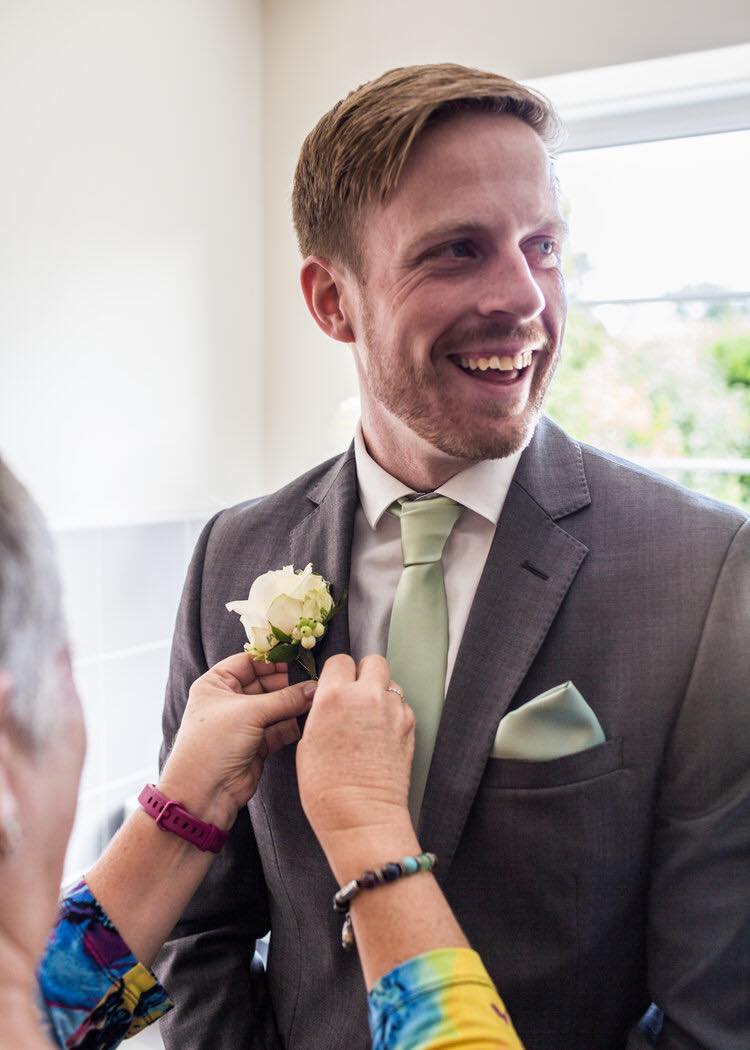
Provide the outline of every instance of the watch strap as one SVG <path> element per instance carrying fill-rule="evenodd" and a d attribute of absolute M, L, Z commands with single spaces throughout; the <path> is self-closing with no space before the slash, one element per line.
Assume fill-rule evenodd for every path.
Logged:
<path fill-rule="evenodd" d="M 146 784 L 139 795 L 138 801 L 146 813 L 153 818 L 160 828 L 173 833 L 203 851 L 219 853 L 228 837 L 228 832 L 222 830 L 215 825 L 201 820 L 193 815 L 178 802 L 169 799 L 152 784 Z"/>

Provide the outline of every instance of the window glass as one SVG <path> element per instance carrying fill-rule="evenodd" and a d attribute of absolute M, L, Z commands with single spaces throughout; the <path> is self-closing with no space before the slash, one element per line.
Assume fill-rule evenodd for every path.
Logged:
<path fill-rule="evenodd" d="M 570 291 L 582 300 L 662 296 L 692 289 L 750 291 L 750 208 L 747 203 L 748 168 L 750 164 L 750 130 L 726 134 L 676 139 L 563 154 L 556 165 L 570 213 L 572 254 L 576 259 Z"/>
<path fill-rule="evenodd" d="M 571 304 L 563 358 L 548 401 L 549 413 L 578 438 L 644 463 L 700 491 L 750 509 L 750 214 L 743 186 L 750 163 L 750 131 L 576 152 L 560 157 L 558 169 L 571 235 L 566 264 Z"/>

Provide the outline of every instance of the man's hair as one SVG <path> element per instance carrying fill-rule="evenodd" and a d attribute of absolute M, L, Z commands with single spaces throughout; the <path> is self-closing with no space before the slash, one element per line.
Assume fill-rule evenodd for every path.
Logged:
<path fill-rule="evenodd" d="M 52 720 L 54 657 L 65 639 L 60 587 L 51 539 L 40 512 L 27 492 L 0 459 L 0 669 L 11 675 L 10 716 L 15 726 L 33 743 L 40 743 Z"/>
<path fill-rule="evenodd" d="M 294 223 L 302 257 L 313 254 L 342 261 L 360 274 L 363 260 L 358 232 L 364 207 L 373 202 L 384 203 L 395 188 L 412 146 L 426 128 L 463 110 L 515 115 L 535 130 L 551 154 L 562 139 L 562 125 L 550 102 L 543 95 L 507 77 L 455 64 L 414 65 L 393 69 L 355 89 L 322 117 L 304 141 L 295 172 L 292 198 Z"/>

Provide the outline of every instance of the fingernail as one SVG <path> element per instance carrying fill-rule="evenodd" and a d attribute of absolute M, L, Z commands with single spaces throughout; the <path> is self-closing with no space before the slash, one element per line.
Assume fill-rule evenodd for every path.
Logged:
<path fill-rule="evenodd" d="M 317 682 L 306 682 L 303 688 L 303 695 L 306 700 L 311 700 L 316 692 L 317 686 Z"/>

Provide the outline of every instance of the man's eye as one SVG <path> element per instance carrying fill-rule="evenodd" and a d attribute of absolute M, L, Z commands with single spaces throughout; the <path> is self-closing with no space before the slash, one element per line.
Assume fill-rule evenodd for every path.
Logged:
<path fill-rule="evenodd" d="M 561 254 L 560 244 L 554 238 L 541 238 L 534 242 L 533 246 L 541 257 L 544 264 L 547 265 L 551 262 L 554 266 L 560 262 Z"/>
<path fill-rule="evenodd" d="M 434 254 L 439 257 L 458 258 L 472 258 L 476 255 L 471 242 L 465 240 L 461 240 L 444 245 L 437 249 Z"/>

